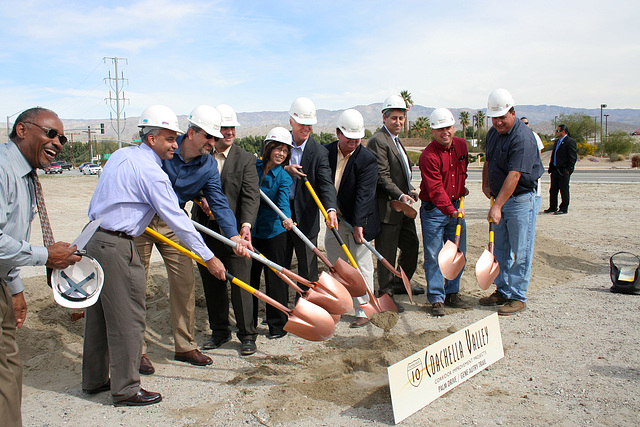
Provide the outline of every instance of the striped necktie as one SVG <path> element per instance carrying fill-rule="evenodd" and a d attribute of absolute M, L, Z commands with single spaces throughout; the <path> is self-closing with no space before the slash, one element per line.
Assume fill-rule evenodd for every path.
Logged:
<path fill-rule="evenodd" d="M 55 242 L 49 219 L 44 201 L 44 199 L 42 187 L 35 170 L 32 170 L 30 174 L 34 185 L 36 200 L 42 231 L 44 245 L 47 247 L 52 246 Z"/>

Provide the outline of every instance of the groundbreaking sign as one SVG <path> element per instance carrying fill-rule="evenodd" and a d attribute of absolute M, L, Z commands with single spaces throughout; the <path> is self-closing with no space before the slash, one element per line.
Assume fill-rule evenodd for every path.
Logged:
<path fill-rule="evenodd" d="M 489 366 L 504 357 L 498 314 L 495 313 L 437 342 L 388 368 L 388 375 L 395 423 L 399 423 L 437 398 Z"/>

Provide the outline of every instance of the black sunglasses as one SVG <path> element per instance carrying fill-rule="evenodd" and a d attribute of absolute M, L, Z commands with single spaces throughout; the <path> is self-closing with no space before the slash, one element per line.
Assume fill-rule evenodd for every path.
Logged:
<path fill-rule="evenodd" d="M 66 136 L 58 133 L 57 129 L 49 128 L 45 127 L 32 122 L 23 122 L 26 123 L 31 124 L 36 126 L 40 128 L 45 134 L 48 138 L 52 139 L 58 136 L 59 141 L 61 145 L 64 145 L 68 141 Z"/>
<path fill-rule="evenodd" d="M 209 134 L 203 130 L 201 129 L 199 129 L 198 132 L 202 133 L 208 141 L 209 140 L 214 139 L 215 142 L 217 142 L 220 138 Z"/>

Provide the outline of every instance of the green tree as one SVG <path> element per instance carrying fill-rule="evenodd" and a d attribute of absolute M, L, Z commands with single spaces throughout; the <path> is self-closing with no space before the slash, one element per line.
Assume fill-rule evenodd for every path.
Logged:
<path fill-rule="evenodd" d="M 482 111 L 478 111 L 477 114 L 478 125 L 478 129 L 482 129 L 485 128 L 486 114 Z"/>
<path fill-rule="evenodd" d="M 615 154 L 628 155 L 631 151 L 633 147 L 634 143 L 633 137 L 628 134 L 627 132 L 619 130 L 611 133 L 606 138 L 604 144 L 604 152 L 610 155 Z"/>
<path fill-rule="evenodd" d="M 420 117 L 412 124 L 411 131 L 414 137 L 428 138 L 430 129 L 429 121 L 427 117 Z"/>
<path fill-rule="evenodd" d="M 365 129 L 365 132 L 364 139 L 368 139 L 372 137 L 372 133 L 369 129 Z"/>
<path fill-rule="evenodd" d="M 400 91 L 400 95 L 403 99 L 407 107 L 407 116 L 405 120 L 404 127 L 404 132 L 405 136 L 407 134 L 408 120 L 408 111 L 414 104 L 411 94 L 406 90 Z"/>
<path fill-rule="evenodd" d="M 461 111 L 459 117 L 459 122 L 462 127 L 462 136 L 466 141 L 466 129 L 470 122 L 469 112 L 465 111 Z"/>
<path fill-rule="evenodd" d="M 567 126 L 571 137 L 577 142 L 588 142 L 589 137 L 593 137 L 595 133 L 599 134 L 600 126 L 594 122 L 593 118 L 583 113 L 575 113 L 570 115 L 560 114 L 556 122 L 557 125 L 563 124 Z"/>

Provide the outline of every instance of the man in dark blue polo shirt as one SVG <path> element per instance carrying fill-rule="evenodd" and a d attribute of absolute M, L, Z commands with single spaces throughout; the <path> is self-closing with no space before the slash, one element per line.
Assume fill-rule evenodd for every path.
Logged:
<path fill-rule="evenodd" d="M 492 126 L 487 135 L 486 160 L 484 164 L 482 186 L 484 194 L 489 198 L 494 197 L 495 201 L 488 214 L 488 220 L 495 222 L 495 249 L 494 254 L 500 266 L 500 272 L 495 281 L 497 289 L 493 294 L 478 301 L 482 305 L 503 305 L 498 310 L 498 314 L 505 315 L 514 314 L 526 308 L 526 294 L 530 280 L 532 259 L 534 247 L 535 227 L 538 212 L 536 201 L 537 180 L 542 175 L 544 168 L 539 156 L 536 141 L 530 129 L 521 120 L 516 120 L 513 96 L 505 89 L 496 89 L 489 95 L 487 116 L 492 118 Z"/>
<path fill-rule="evenodd" d="M 215 160 L 210 154 L 216 139 L 222 138 L 220 114 L 213 106 L 202 105 L 195 108 L 189 116 L 189 128 L 187 133 L 177 138 L 178 147 L 172 159 L 163 160 L 163 169 L 168 175 L 181 207 L 202 192 L 223 233 L 243 247 L 248 244 L 238 236 L 236 219 L 221 188 L 221 182 Z M 195 336 L 195 279 L 192 260 L 167 244 L 159 242 L 153 237 L 143 234 L 135 239 L 143 263 L 148 273 L 149 263 L 154 243 L 165 261 L 170 287 L 170 299 L 172 323 L 175 345 L 175 359 L 199 366 L 211 365 L 212 359 L 198 351 Z M 150 223 L 150 228 L 180 244 L 174 232 L 156 215 Z M 151 374 L 155 371 L 146 353 L 145 343 L 139 373 Z M 243 255 L 242 249 L 238 249 L 238 254 Z"/>

